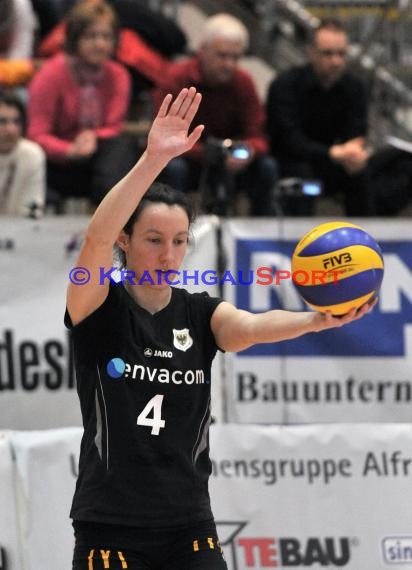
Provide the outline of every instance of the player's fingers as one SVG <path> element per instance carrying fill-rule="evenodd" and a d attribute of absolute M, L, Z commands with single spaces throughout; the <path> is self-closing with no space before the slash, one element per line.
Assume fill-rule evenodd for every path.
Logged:
<path fill-rule="evenodd" d="M 376 304 L 377 306 L 378 301 L 378 297 L 376 296 L 375 296 L 370 304 L 370 308 L 373 308 Z"/>
<path fill-rule="evenodd" d="M 196 88 L 192 87 L 190 87 L 185 98 L 183 100 L 181 106 L 179 110 L 179 116 L 185 119 L 188 111 L 196 98 L 196 94 L 197 94 Z"/>
<path fill-rule="evenodd" d="M 327 325 L 334 326 L 335 324 L 335 318 L 330 310 L 328 310 L 323 313 L 324 315 L 324 319 Z"/>
<path fill-rule="evenodd" d="M 204 129 L 204 125 L 198 125 L 191 133 L 188 137 L 188 145 L 193 146 L 200 137 Z"/>
<path fill-rule="evenodd" d="M 358 308 L 354 307 L 344 316 L 347 317 L 347 320 L 350 321 L 357 317 L 357 309 Z"/>
<path fill-rule="evenodd" d="M 189 89 L 185 88 L 183 88 L 177 96 L 171 105 L 169 109 L 169 115 L 178 115 L 184 101 L 188 95 L 189 91 Z"/>
<path fill-rule="evenodd" d="M 197 91 L 191 103 L 186 112 L 184 117 L 189 123 L 190 124 L 191 123 L 199 108 L 202 99 L 202 95 L 198 92 Z"/>
<path fill-rule="evenodd" d="M 357 310 L 355 307 L 351 309 L 348 312 L 343 315 L 338 317 L 338 319 L 341 325 L 347 324 L 355 319 L 357 315 Z"/>
<path fill-rule="evenodd" d="M 358 313 L 360 317 L 370 312 L 377 303 L 378 299 L 379 298 L 375 297 L 374 298 L 363 305 L 358 311 Z"/>
<path fill-rule="evenodd" d="M 172 95 L 171 94 L 167 94 L 163 100 L 162 104 L 161 105 L 157 114 L 157 116 L 161 118 L 166 116 L 172 99 Z"/>

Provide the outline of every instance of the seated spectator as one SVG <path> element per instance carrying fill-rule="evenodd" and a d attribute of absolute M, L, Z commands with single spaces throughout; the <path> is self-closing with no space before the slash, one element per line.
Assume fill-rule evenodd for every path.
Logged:
<path fill-rule="evenodd" d="M 34 39 L 35 19 L 30 0 L 1 0 L 0 5 L 0 87 L 7 89 L 20 89 L 20 94 L 24 96 L 24 88 L 32 77 L 35 71 L 35 64 L 33 59 Z"/>
<path fill-rule="evenodd" d="M 109 4 L 114 8 L 118 16 L 121 28 L 127 28 L 137 33 L 147 44 L 166 57 L 170 58 L 185 52 L 187 47 L 187 38 L 181 27 L 173 18 L 169 17 L 159 9 L 152 9 L 148 0 L 108 0 Z M 39 39 L 45 38 L 51 30 L 63 20 L 67 11 L 79 0 L 31 0 L 39 22 Z"/>
<path fill-rule="evenodd" d="M 164 57 L 133 29 L 131 23 L 127 24 L 123 21 L 120 28 L 118 40 L 114 54 L 116 60 L 126 66 L 130 72 L 133 80 L 133 97 L 136 102 L 139 98 L 139 95 L 142 90 L 150 89 L 161 81 L 167 72 L 168 67 L 170 62 Z M 36 52 L 37 57 L 42 58 L 48 58 L 64 49 L 66 34 L 66 18 L 57 24 L 42 40 L 39 45 Z M 103 0 L 77 0 L 77 3 L 84 2 L 88 2 L 96 4 L 103 3 Z M 114 6 L 119 21 L 119 17 L 117 11 L 117 7 Z"/>
<path fill-rule="evenodd" d="M 304 179 L 321 179 L 325 195 L 343 194 L 346 216 L 368 215 L 368 205 L 365 170 L 369 156 L 366 146 L 367 126 L 367 95 L 363 83 L 347 70 L 348 37 L 345 29 L 339 21 L 325 19 L 314 32 L 308 47 L 309 63 L 289 69 L 274 79 L 269 88 L 267 103 L 268 134 L 270 138 L 272 152 L 279 162 L 281 177 L 296 177 Z M 284 200 L 283 207 L 285 215 L 311 215 L 313 211 L 313 199 L 293 196 Z"/>
<path fill-rule="evenodd" d="M 124 67 L 110 59 L 116 44 L 117 34 L 117 21 L 114 11 L 106 4 L 81 3 L 75 6 L 67 18 L 66 53 L 57 55 L 45 62 L 30 84 L 28 109 L 29 118 L 28 135 L 42 146 L 47 156 L 47 179 L 50 202 L 54 191 L 60 197 L 77 195 L 89 197 L 93 204 L 98 204 L 108 191 L 128 170 L 134 161 L 135 153 L 129 138 L 121 132 L 129 103 L 130 85 L 129 74 Z"/>
<path fill-rule="evenodd" d="M 202 95 L 202 101 L 194 123 L 206 125 L 201 139 L 190 151 L 172 161 L 161 174 L 162 179 L 174 187 L 184 191 L 194 191 L 208 187 L 208 199 L 213 207 L 207 208 L 216 213 L 229 213 L 233 200 L 232 191 L 247 190 L 250 202 L 250 213 L 255 216 L 272 215 L 272 193 L 277 177 L 276 162 L 267 154 L 268 144 L 263 132 L 264 120 L 264 110 L 251 75 L 237 65 L 248 44 L 248 32 L 240 21 L 228 14 L 218 14 L 208 19 L 201 35 L 199 48 L 195 56 L 173 64 L 161 87 L 155 93 L 155 108 L 158 108 L 166 93 L 172 93 L 175 97 L 183 87 L 194 86 Z"/>
<path fill-rule="evenodd" d="M 35 143 L 24 138 L 25 116 L 25 109 L 23 104 L 14 93 L 0 93 L 0 213 L 5 214 L 22 216 L 37 217 L 41 215 L 45 201 L 46 187 L 46 162 L 44 152 L 40 146 Z"/>

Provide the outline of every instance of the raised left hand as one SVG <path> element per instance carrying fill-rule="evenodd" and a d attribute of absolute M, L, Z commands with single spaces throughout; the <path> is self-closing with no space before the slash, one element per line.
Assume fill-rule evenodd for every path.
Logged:
<path fill-rule="evenodd" d="M 197 125 L 189 135 L 189 130 L 194 117 L 199 107 L 201 100 L 201 94 L 193 87 L 183 89 L 175 99 L 170 94 L 165 97 L 151 128 L 148 136 L 147 153 L 160 157 L 167 161 L 191 149 L 194 144 L 200 137 L 204 129 L 204 125 Z"/>

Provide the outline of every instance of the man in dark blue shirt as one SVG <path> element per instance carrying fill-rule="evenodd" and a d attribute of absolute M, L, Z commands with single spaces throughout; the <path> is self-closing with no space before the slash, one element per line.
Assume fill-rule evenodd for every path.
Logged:
<path fill-rule="evenodd" d="M 282 177 L 296 177 L 304 179 L 321 179 L 326 195 L 343 194 L 346 214 L 350 216 L 365 215 L 367 211 L 366 189 L 364 172 L 369 156 L 366 146 L 367 124 L 367 95 L 362 81 L 347 71 L 347 59 L 348 39 L 346 31 L 340 22 L 333 20 L 325 20 L 314 30 L 308 46 L 309 64 L 292 68 L 274 79 L 270 86 L 267 101 L 267 121 L 272 153 L 278 158 Z M 292 197 L 284 206 L 288 215 L 308 215 L 312 213 L 313 201 Z"/>

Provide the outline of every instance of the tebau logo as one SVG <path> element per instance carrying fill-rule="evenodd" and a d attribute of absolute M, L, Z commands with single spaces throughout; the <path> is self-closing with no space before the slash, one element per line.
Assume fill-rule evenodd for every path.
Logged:
<path fill-rule="evenodd" d="M 335 538 L 331 537 L 311 537 L 304 539 L 289 537 L 276 538 L 272 537 L 251 537 L 240 535 L 247 524 L 246 522 L 217 522 L 218 532 L 222 546 L 228 549 L 232 559 L 233 570 L 240 570 L 244 568 L 269 568 L 293 566 L 303 568 L 318 564 L 323 567 L 344 567 L 349 563 L 351 556 L 350 550 L 351 540 L 346 537 Z"/>

